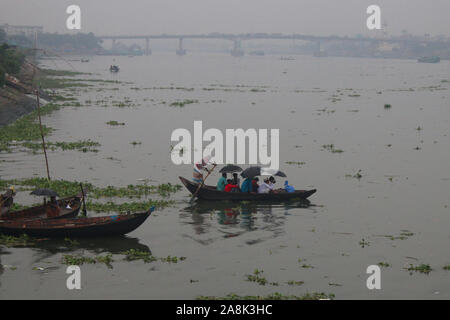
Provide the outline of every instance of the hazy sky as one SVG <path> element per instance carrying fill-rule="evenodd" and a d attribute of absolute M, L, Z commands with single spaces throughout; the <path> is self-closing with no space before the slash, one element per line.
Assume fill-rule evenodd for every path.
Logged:
<path fill-rule="evenodd" d="M 236 0 L 69 0 L 0 0 L 0 24 L 43 25 L 46 32 L 69 32 L 65 26 L 67 5 L 76 4 L 81 7 L 82 32 L 92 32 L 103 35 L 126 34 L 197 33 L 221 32 L 226 33 L 244 33 L 251 32 L 315 34 L 320 35 L 336 34 L 340 35 L 369 34 L 366 25 L 366 8 L 372 4 L 380 5 L 382 12 L 382 20 L 387 22 L 389 34 L 399 34 L 404 28 L 411 33 L 421 35 L 425 33 L 450 35 L 450 0 Z"/>

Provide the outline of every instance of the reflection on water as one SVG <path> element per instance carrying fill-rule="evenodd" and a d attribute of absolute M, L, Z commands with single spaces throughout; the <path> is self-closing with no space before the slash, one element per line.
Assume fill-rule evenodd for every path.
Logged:
<path fill-rule="evenodd" d="M 252 244 L 263 241 L 266 239 L 273 239 L 285 233 L 284 227 L 288 216 L 297 212 L 311 207 L 310 200 L 302 200 L 300 201 L 293 201 L 286 203 L 274 203 L 266 202 L 262 203 L 244 202 L 228 202 L 224 201 L 220 202 L 199 201 L 194 204 L 182 209 L 180 216 L 182 224 L 192 225 L 195 233 L 198 237 L 185 235 L 187 237 L 192 238 L 198 242 L 208 244 L 214 241 L 211 237 L 216 238 L 231 238 L 236 237 L 257 231 L 259 235 L 255 238 L 244 240 L 248 244 Z M 204 237 L 208 237 L 205 241 Z"/>
<path fill-rule="evenodd" d="M 147 245 L 140 243 L 139 239 L 125 236 L 117 236 L 115 237 L 92 238 L 68 239 L 37 239 L 35 245 L 29 248 L 34 252 L 30 263 L 38 263 L 49 259 L 61 253 L 66 254 L 73 253 L 77 251 L 87 251 L 92 254 L 97 255 L 104 253 L 121 254 L 126 251 L 132 249 L 151 253 L 150 249 Z M 0 259 L 3 254 L 8 254 L 8 251 L 0 251 Z M 2 272 L 1 259 L 0 261 L 0 276 Z"/>

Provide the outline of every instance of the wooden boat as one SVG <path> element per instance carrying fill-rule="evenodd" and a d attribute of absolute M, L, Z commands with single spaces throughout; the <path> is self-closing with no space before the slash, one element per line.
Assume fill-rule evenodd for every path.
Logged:
<path fill-rule="evenodd" d="M 126 234 L 134 230 L 142 224 L 150 216 L 152 209 L 146 212 L 124 215 L 120 215 L 97 217 L 82 217 L 67 219 L 45 219 L 23 220 L 6 220 L 0 221 L 0 234 L 19 236 L 23 234 L 33 237 L 46 237 L 50 238 L 69 237 L 92 237 L 122 235 Z"/>
<path fill-rule="evenodd" d="M 48 203 L 43 205 L 32 207 L 26 209 L 13 212 L 8 212 L 4 214 L 0 217 L 0 221 L 4 221 L 7 220 L 11 221 L 29 219 L 52 219 L 71 218 L 77 216 L 81 207 L 81 195 L 77 195 L 70 197 L 65 198 L 57 200 L 57 204 L 59 208 L 59 214 L 54 216 L 51 214 L 49 214 L 49 207 L 52 206 Z M 67 205 L 70 205 L 70 208 L 67 208 Z"/>
<path fill-rule="evenodd" d="M 110 68 L 110 72 L 119 72 L 119 70 L 120 70 L 118 66 L 114 65 L 111 65 Z"/>
<path fill-rule="evenodd" d="M 316 189 L 308 190 L 297 190 L 292 193 L 282 191 L 275 193 L 252 193 L 230 192 L 218 191 L 215 186 L 204 185 L 204 186 L 200 188 L 196 195 L 198 199 L 209 200 L 221 200 L 254 201 L 274 201 L 278 202 L 287 201 L 295 199 L 306 199 L 316 192 Z M 181 181 L 189 191 L 193 194 L 198 190 L 199 184 L 191 181 L 182 177 L 178 177 Z"/>

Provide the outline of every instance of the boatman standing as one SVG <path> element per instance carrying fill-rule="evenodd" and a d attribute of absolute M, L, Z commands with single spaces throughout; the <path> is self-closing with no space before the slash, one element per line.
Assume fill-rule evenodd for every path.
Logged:
<path fill-rule="evenodd" d="M 207 166 L 208 165 L 211 158 L 211 156 L 207 156 L 203 158 L 202 161 L 194 164 L 193 173 L 193 181 L 197 183 L 202 183 L 204 179 L 203 175 L 203 171 L 205 171 L 209 173 Z"/>

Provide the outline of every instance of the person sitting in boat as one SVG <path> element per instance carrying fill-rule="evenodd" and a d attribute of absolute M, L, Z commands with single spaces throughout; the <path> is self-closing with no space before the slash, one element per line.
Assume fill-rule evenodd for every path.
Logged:
<path fill-rule="evenodd" d="M 234 183 L 232 179 L 228 179 L 227 181 L 227 185 L 225 187 L 225 192 L 239 192 L 239 186 L 235 184 Z"/>
<path fill-rule="evenodd" d="M 218 181 L 216 188 L 219 191 L 224 191 L 227 184 L 227 173 L 222 173 L 222 175 Z"/>
<path fill-rule="evenodd" d="M 50 200 L 50 202 L 48 202 L 48 205 L 46 209 L 47 216 L 48 218 L 55 217 L 59 216 L 60 214 L 61 209 L 58 204 L 56 200 L 56 197 L 52 196 Z"/>
<path fill-rule="evenodd" d="M 252 180 L 250 178 L 246 178 L 243 182 L 241 186 L 241 192 L 250 193 L 252 190 Z"/>
<path fill-rule="evenodd" d="M 291 193 L 295 192 L 295 188 L 293 186 L 289 185 L 288 181 L 286 180 L 284 184 L 284 190 L 289 193 Z"/>
<path fill-rule="evenodd" d="M 263 183 L 259 186 L 258 191 L 258 193 L 269 193 L 273 191 L 273 185 L 270 184 L 270 182 L 269 178 L 265 178 Z"/>
<path fill-rule="evenodd" d="M 240 180 L 237 173 L 233 173 L 233 182 L 234 184 L 239 186 L 240 184 Z"/>
<path fill-rule="evenodd" d="M 259 183 L 258 185 L 259 179 L 256 177 L 252 179 L 252 191 L 250 192 L 254 193 L 258 193 Z"/>

